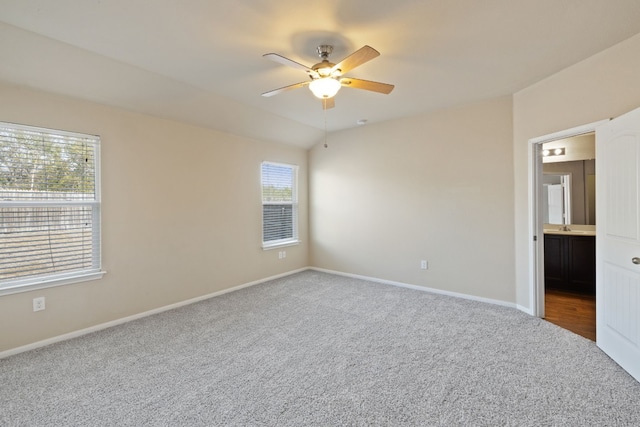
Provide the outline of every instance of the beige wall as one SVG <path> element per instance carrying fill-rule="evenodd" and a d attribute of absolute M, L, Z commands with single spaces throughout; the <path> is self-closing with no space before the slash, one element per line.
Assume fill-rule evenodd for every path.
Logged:
<path fill-rule="evenodd" d="M 556 132 L 620 115 L 640 106 L 640 85 L 638 79 L 640 75 L 640 34 L 556 74 L 514 95 L 514 156 L 516 263 L 517 302 L 524 308 L 532 308 L 529 296 L 529 260 L 530 252 L 533 248 L 528 231 L 528 140 Z"/>
<path fill-rule="evenodd" d="M 322 268 L 515 303 L 513 241 L 512 104 L 510 96 L 456 109 L 366 126 L 330 135 L 326 149 L 319 145 L 310 152 L 310 203 L 311 257 L 312 265 Z M 422 258 L 430 263 L 426 272 L 419 268 Z"/>
<path fill-rule="evenodd" d="M 310 236 L 307 225 L 307 151 L 253 140 L 13 86 L 0 85 L 0 120 L 95 134 L 102 136 L 103 262 L 108 274 L 102 280 L 0 297 L 0 351 L 30 343 L 310 265 L 324 268 L 510 302 L 529 309 L 528 162 L 528 139 L 618 115 L 640 106 L 640 34 L 514 95 L 460 108 L 338 132 L 330 136 L 328 150 L 319 145 L 309 152 Z M 259 164 L 263 160 L 300 164 L 301 245 L 287 248 L 287 259 L 278 261 L 277 252 L 260 250 Z M 47 310 L 33 314 L 31 298 L 42 295 L 47 298 Z M 420 259 L 429 260 L 429 271 L 419 270 Z"/>
<path fill-rule="evenodd" d="M 108 274 L 101 280 L 10 295 L 0 296 L 0 351 L 20 346 L 271 276 L 308 266 L 307 197 L 307 151 L 302 149 L 251 140 L 200 128 L 13 86 L 0 85 L 0 120 L 5 121 L 100 135 L 102 139 L 103 265 Z M 300 234 L 303 244 L 286 248 L 287 258 L 279 261 L 277 251 L 262 251 L 261 245 L 260 163 L 264 160 L 298 164 L 300 168 Z M 34 296 L 46 296 L 46 310 L 35 313 L 31 310 Z"/>

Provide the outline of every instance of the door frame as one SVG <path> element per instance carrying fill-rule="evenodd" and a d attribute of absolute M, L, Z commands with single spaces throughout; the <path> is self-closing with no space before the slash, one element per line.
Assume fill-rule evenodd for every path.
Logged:
<path fill-rule="evenodd" d="M 544 243 L 542 203 L 542 144 L 558 140 L 594 132 L 598 126 L 606 123 L 611 119 L 606 119 L 530 139 L 528 143 L 528 217 L 529 231 L 528 236 L 530 244 L 529 249 L 529 295 L 530 307 L 529 314 L 541 318 L 545 317 L 544 306 Z"/>

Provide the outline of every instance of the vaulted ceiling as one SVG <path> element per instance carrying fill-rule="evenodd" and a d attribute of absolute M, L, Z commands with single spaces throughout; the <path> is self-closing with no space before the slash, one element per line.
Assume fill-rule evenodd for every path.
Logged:
<path fill-rule="evenodd" d="M 366 119 L 370 123 L 419 114 L 511 94 L 640 32 L 640 0 L 327 0 L 312 2 L 289 0 L 0 0 L 0 81 L 27 86 L 255 138 L 309 147 L 323 138 L 325 115 L 320 103 L 306 87 L 267 98 L 260 96 L 263 92 L 307 79 L 305 72 L 274 63 L 261 56 L 272 51 L 309 66 L 319 61 L 314 49 L 321 44 L 334 44 L 333 63 L 366 44 L 376 48 L 382 55 L 347 73 L 351 77 L 395 84 L 395 91 L 386 95 L 344 87 L 335 98 L 336 107 L 326 112 L 326 125 L 329 131 L 357 126 L 357 120 Z"/>

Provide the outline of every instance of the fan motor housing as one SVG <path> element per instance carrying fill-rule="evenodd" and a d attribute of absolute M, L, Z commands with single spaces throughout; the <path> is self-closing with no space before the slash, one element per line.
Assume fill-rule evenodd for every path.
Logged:
<path fill-rule="evenodd" d="M 329 60 L 325 60 L 312 66 L 311 69 L 315 71 L 319 74 L 321 78 L 324 77 L 328 77 L 332 75 L 332 69 L 336 64 L 333 63 L 328 61 Z"/>

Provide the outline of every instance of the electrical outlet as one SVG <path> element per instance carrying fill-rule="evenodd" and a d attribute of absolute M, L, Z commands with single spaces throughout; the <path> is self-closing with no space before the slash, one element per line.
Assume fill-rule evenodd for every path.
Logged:
<path fill-rule="evenodd" d="M 38 297 L 33 299 L 33 312 L 45 310 L 45 297 Z"/>
<path fill-rule="evenodd" d="M 287 254 L 286 256 L 286 251 L 282 251 L 282 258 L 286 258 Z"/>
<path fill-rule="evenodd" d="M 428 269 L 428 262 L 425 260 L 421 260 L 420 267 L 421 269 L 426 270 Z"/>

